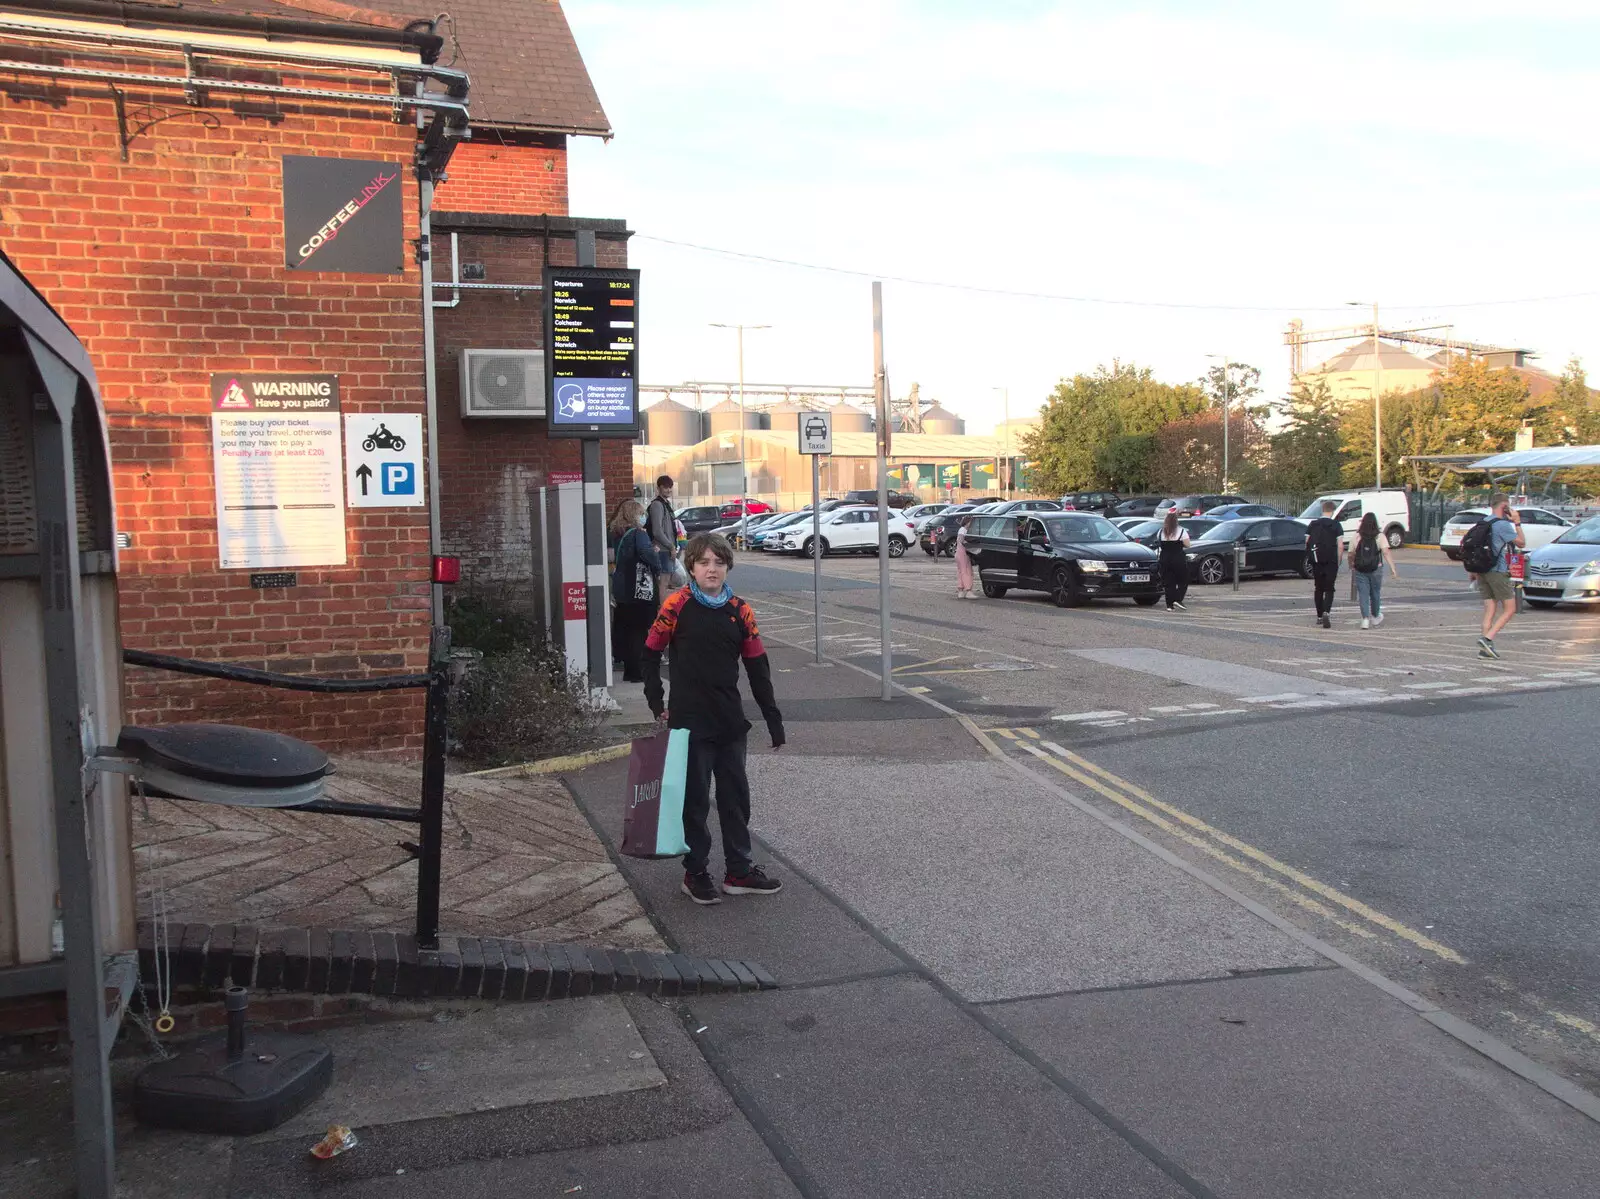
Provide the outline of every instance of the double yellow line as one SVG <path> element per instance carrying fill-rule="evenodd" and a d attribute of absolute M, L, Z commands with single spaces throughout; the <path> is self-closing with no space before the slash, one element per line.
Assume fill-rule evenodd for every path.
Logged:
<path fill-rule="evenodd" d="M 1456 965 L 1466 964 L 1462 955 L 1445 945 L 1162 800 L 1028 728 L 986 730 L 1013 742 L 1019 749 L 1179 840 L 1285 897 L 1298 906 L 1358 936 L 1373 939 L 1381 932 L 1397 937 Z"/>

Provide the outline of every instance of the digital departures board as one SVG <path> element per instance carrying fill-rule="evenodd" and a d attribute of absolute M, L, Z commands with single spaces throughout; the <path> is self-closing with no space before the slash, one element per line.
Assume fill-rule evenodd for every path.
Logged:
<path fill-rule="evenodd" d="M 627 269 L 546 267 L 543 275 L 546 340 L 547 409 L 550 435 L 572 437 L 636 437 L 639 427 L 637 378 L 639 271 Z"/>

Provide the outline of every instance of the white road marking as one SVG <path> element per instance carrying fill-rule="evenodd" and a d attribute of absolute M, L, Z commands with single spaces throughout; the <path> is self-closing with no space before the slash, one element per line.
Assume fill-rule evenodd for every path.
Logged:
<path fill-rule="evenodd" d="M 1097 711 L 1056 715 L 1051 720 L 1066 722 L 1085 722 L 1125 717 L 1128 713 L 1118 710 L 1103 710 Z"/>
<path fill-rule="evenodd" d="M 1258 704 L 1286 702 L 1306 698 L 1302 693 L 1289 692 L 1277 695 L 1242 697 L 1240 702 Z"/>
<path fill-rule="evenodd" d="M 1412 690 L 1428 690 L 1450 688 L 1457 685 L 1456 683 L 1444 681 L 1432 681 L 1417 683 L 1405 684 L 1406 688 Z"/>

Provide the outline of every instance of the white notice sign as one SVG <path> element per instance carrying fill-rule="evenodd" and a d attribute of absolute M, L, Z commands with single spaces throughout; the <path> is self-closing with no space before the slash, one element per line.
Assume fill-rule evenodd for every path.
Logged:
<path fill-rule="evenodd" d="M 345 564 L 346 560 L 341 434 L 337 375 L 270 375 L 233 373 L 212 375 L 212 432 L 220 567 L 224 569 L 266 569 Z"/>
<path fill-rule="evenodd" d="M 422 506 L 424 502 L 422 415 L 415 413 L 361 413 L 345 415 L 346 494 L 348 507 Z"/>
<path fill-rule="evenodd" d="M 804 412 L 799 415 L 799 453 L 832 455 L 831 434 L 831 411 Z"/>

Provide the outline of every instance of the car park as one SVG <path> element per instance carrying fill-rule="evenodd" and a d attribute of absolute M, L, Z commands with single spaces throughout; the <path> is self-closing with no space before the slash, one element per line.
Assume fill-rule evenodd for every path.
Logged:
<path fill-rule="evenodd" d="M 1521 520 L 1526 548 L 1530 550 L 1549 545 L 1571 528 L 1573 523 L 1546 509 L 1533 507 L 1518 507 L 1517 511 Z M 1487 508 L 1468 508 L 1454 514 L 1442 529 L 1439 547 L 1451 560 L 1459 561 L 1462 557 L 1461 544 L 1468 530 L 1488 515 Z"/>
<path fill-rule="evenodd" d="M 1219 523 L 1189 546 L 1186 551 L 1192 581 L 1207 584 L 1219 584 L 1233 577 L 1238 546 L 1244 549 L 1244 557 L 1240 577 L 1291 574 L 1309 578 L 1311 571 L 1306 545 L 1307 525 L 1294 519 L 1244 518 Z"/>
<path fill-rule="evenodd" d="M 730 538 L 738 537 L 742 531 L 747 540 L 751 539 L 755 532 L 769 524 L 774 519 L 787 515 L 773 509 L 765 513 L 753 514 L 742 520 L 736 517 L 729 523 L 713 529 L 712 531 Z"/>
<path fill-rule="evenodd" d="M 1059 503 L 1062 510 L 1069 510 L 1093 512 L 1111 517 L 1116 514 L 1115 510 L 1121 502 L 1121 497 L 1111 491 L 1088 491 L 1082 492 L 1070 493 L 1061 497 Z"/>
<path fill-rule="evenodd" d="M 1164 525 L 1164 517 L 1160 519 L 1146 520 L 1124 530 L 1124 534 L 1133 540 L 1152 549 L 1156 548 L 1160 533 Z M 1191 517 L 1178 520 L 1179 526 L 1190 534 L 1191 539 L 1198 539 L 1222 522 L 1215 519 L 1203 517 Z"/>
<path fill-rule="evenodd" d="M 878 502 L 878 492 L 875 488 L 847 491 L 842 501 L 847 504 L 876 506 Z M 916 497 L 912 494 L 894 491 L 888 491 L 888 506 L 896 510 L 909 508 L 917 503 Z"/>
<path fill-rule="evenodd" d="M 1372 490 L 1329 493 L 1314 500 L 1301 512 L 1299 520 L 1308 521 L 1322 516 L 1322 503 L 1332 501 L 1336 509 L 1332 518 L 1340 522 L 1349 536 L 1353 538 L 1364 515 L 1374 514 L 1390 548 L 1397 548 L 1404 544 L 1411 527 L 1408 496 L 1403 490 L 1386 490 L 1380 491 Z"/>
<path fill-rule="evenodd" d="M 1011 589 L 1046 591 L 1058 606 L 1069 607 L 1100 598 L 1130 598 L 1143 607 L 1155 604 L 1162 594 L 1155 552 L 1128 540 L 1104 517 L 1086 513 L 1060 512 L 1031 513 L 1026 512 L 978 517 L 968 529 L 967 544 L 986 597 L 1001 598 Z"/>
<path fill-rule="evenodd" d="M 737 520 L 746 512 L 752 516 L 767 513 L 773 511 L 772 507 L 762 501 L 754 499 L 746 499 L 742 504 L 738 500 L 721 505 L 719 509 L 720 519 L 724 522 Z"/>
<path fill-rule="evenodd" d="M 1269 517 L 1288 518 L 1289 514 L 1270 505 L 1262 504 L 1245 503 L 1221 505 L 1208 510 L 1203 515 L 1208 518 L 1219 520 L 1227 520 L 1257 517 Z"/>
<path fill-rule="evenodd" d="M 767 538 L 779 530 L 803 526 L 809 527 L 812 515 L 808 510 L 794 513 L 775 514 L 772 519 L 754 528 L 747 536 L 748 548 L 755 550 L 762 548 Z"/>
<path fill-rule="evenodd" d="M 1600 514 L 1563 531 L 1554 541 L 1529 553 L 1525 568 L 1524 596 L 1530 606 L 1538 608 L 1552 608 L 1561 603 L 1600 606 Z"/>
<path fill-rule="evenodd" d="M 904 515 L 914 523 L 919 523 L 923 519 L 937 514 L 951 507 L 951 503 L 943 502 L 934 502 L 913 505 L 903 510 Z"/>
<path fill-rule="evenodd" d="M 820 546 L 815 540 L 811 523 L 806 521 L 777 530 L 763 541 L 763 552 L 790 553 L 826 556 L 831 553 L 848 552 L 876 553 L 879 547 L 878 513 L 876 508 L 859 506 L 841 508 L 819 516 Z M 912 524 L 899 513 L 889 514 L 887 530 L 888 553 L 891 558 L 899 558 L 917 540 Z"/>

